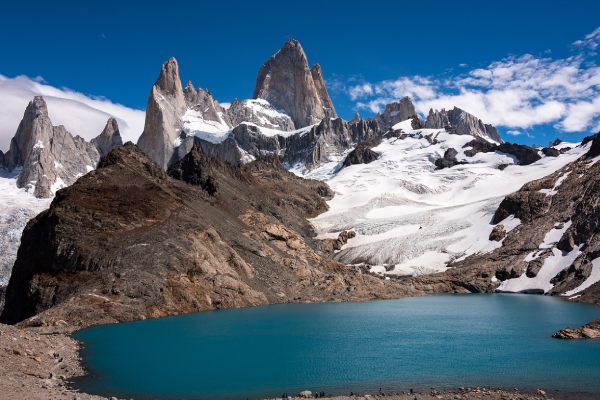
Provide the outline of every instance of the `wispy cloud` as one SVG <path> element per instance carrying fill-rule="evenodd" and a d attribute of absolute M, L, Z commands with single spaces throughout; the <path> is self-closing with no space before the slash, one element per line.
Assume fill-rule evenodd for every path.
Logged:
<path fill-rule="evenodd" d="M 514 133 L 541 124 L 553 124 L 557 129 L 568 132 L 578 132 L 597 128 L 600 124 L 600 69 L 587 50 L 599 48 L 600 39 L 600 27 L 572 45 L 579 50 L 569 57 L 557 59 L 547 56 L 539 57 L 528 54 L 508 57 L 490 64 L 484 68 L 479 68 L 448 77 L 403 76 L 396 79 L 377 82 L 364 81 L 347 86 L 347 94 L 358 109 L 366 109 L 376 112 L 381 110 L 385 104 L 405 96 L 412 97 L 419 113 L 426 114 L 430 108 L 438 109 L 460 107 L 477 116 L 486 122 L 505 127 Z"/>
<path fill-rule="evenodd" d="M 7 150 L 11 139 L 15 133 L 28 103 L 37 95 L 43 95 L 48 105 L 49 115 L 54 125 L 63 125 L 74 135 L 79 135 L 89 140 L 99 134 L 104 127 L 108 118 L 112 116 L 117 119 L 124 141 L 131 140 L 135 142 L 143 130 L 145 112 L 114 103 L 104 98 L 90 96 L 68 89 L 61 89 L 48 85 L 41 77 L 31 78 L 24 76 L 10 78 L 0 75 L 0 139 L 0 150 Z"/>

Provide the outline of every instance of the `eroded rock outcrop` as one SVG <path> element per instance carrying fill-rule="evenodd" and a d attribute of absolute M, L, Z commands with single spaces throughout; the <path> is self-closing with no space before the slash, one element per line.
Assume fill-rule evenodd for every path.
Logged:
<path fill-rule="evenodd" d="M 31 190 L 36 197 L 51 197 L 57 189 L 72 184 L 75 180 L 95 167 L 99 158 L 99 154 L 95 146 L 78 136 L 73 137 L 63 126 L 53 126 L 48 114 L 48 110 L 44 99 L 40 96 L 36 96 L 28 105 L 15 135 L 11 141 L 10 148 L 4 157 L 4 166 L 10 170 L 17 168 L 22 168 L 17 180 L 17 186 Z"/>
<path fill-rule="evenodd" d="M 559 339 L 596 339 L 600 338 L 600 320 L 596 320 L 577 328 L 565 328 L 558 331 L 553 334 L 553 337 Z"/>

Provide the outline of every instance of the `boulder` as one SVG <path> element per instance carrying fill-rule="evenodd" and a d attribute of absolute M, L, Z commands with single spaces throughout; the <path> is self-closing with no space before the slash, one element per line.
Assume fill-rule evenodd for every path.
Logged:
<path fill-rule="evenodd" d="M 505 229 L 504 225 L 500 224 L 497 224 L 492 230 L 489 236 L 489 240 L 494 241 L 501 241 L 506 235 Z"/>

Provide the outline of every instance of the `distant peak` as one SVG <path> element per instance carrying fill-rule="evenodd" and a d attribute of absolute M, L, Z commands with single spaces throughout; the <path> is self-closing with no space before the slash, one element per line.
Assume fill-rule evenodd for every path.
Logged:
<path fill-rule="evenodd" d="M 113 117 L 109 117 L 105 126 L 104 131 L 110 131 L 114 132 L 119 130 L 118 124 L 117 120 Z"/>

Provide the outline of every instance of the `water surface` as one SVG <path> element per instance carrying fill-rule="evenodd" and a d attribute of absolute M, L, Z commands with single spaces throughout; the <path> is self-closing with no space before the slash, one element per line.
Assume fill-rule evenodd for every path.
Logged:
<path fill-rule="evenodd" d="M 552 333 L 562 327 L 580 325 L 600 316 L 600 308 L 591 305 L 573 304 L 545 296 L 495 294 L 491 295 L 445 295 L 359 303 L 321 304 L 292 304 L 207 312 L 145 321 L 96 327 L 78 332 L 75 337 L 84 342 L 83 359 L 91 374 L 75 382 L 82 390 L 111 396 L 176 399 L 245 399 L 296 393 L 304 389 L 346 394 L 352 391 L 402 390 L 470 386 L 482 386 L 557 389 L 600 393 L 600 341 L 562 341 L 550 338 Z"/>

